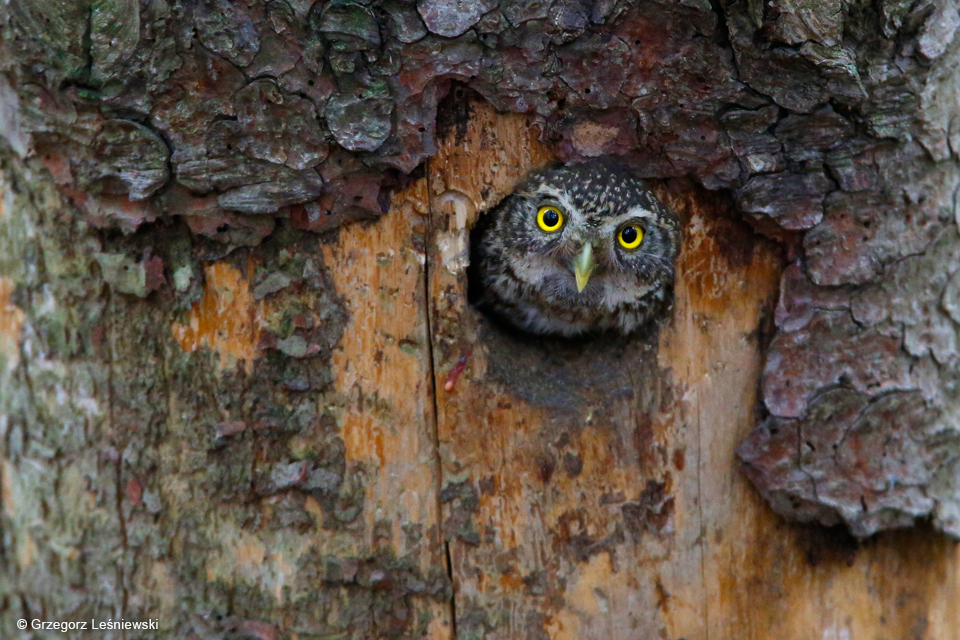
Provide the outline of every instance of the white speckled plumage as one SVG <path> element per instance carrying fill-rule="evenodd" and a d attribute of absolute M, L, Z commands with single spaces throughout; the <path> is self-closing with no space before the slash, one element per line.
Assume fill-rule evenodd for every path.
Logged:
<path fill-rule="evenodd" d="M 644 183 L 627 168 L 607 158 L 532 171 L 502 203 L 481 218 L 474 236 L 474 285 L 483 288 L 478 305 L 529 333 L 569 336 L 610 330 L 627 335 L 662 313 L 671 301 L 681 234 L 679 218 L 649 191 Z M 582 291 L 578 291 L 572 263 L 589 241 L 597 264 Z M 541 206 L 555 206 L 562 212 L 564 220 L 561 230 L 549 234 L 538 227 L 536 216 Z M 641 245 L 629 251 L 618 242 L 618 233 L 631 224 L 643 229 Z"/>

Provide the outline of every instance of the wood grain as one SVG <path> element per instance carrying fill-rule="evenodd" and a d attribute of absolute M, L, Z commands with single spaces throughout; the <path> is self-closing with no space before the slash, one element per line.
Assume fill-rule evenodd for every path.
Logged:
<path fill-rule="evenodd" d="M 331 266 L 337 291 L 343 296 L 351 319 L 333 359 L 336 388 L 344 408 L 338 417 L 348 460 L 375 470 L 376 480 L 368 485 L 362 528 L 370 536 L 361 555 L 381 547 L 400 557 L 417 557 L 422 573 L 446 569 L 439 524 L 439 476 L 425 299 L 425 258 L 422 247 L 426 226 L 427 199 L 426 182 L 421 180 L 394 196 L 392 210 L 378 224 L 355 225 L 342 230 L 335 243 L 325 246 L 324 256 Z M 450 638 L 451 631 L 449 604 L 429 600 L 419 603 L 430 620 L 429 638 Z M 375 541 L 371 535 L 385 536 L 379 522 L 390 523 L 388 538 Z"/>
<path fill-rule="evenodd" d="M 686 226 L 674 310 L 656 337 L 610 344 L 573 345 L 504 334 L 466 304 L 467 231 L 476 215 L 503 197 L 527 170 L 551 161 L 525 117 L 498 114 L 484 104 L 472 103 L 467 127 L 449 135 L 430 164 L 431 240 L 428 253 L 428 287 L 436 382 L 444 526 L 455 584 L 457 632 L 460 638 L 687 638 L 952 638 L 958 623 L 953 605 L 958 597 L 956 546 L 927 531 L 885 536 L 859 547 L 842 533 L 780 523 L 738 471 L 733 449 L 755 424 L 764 332 L 774 303 L 783 262 L 776 245 L 754 234 L 721 196 L 696 190 L 683 180 L 656 186 L 659 196 L 680 213 Z"/>
<path fill-rule="evenodd" d="M 425 179 L 394 195 L 392 209 L 379 223 L 350 225 L 322 246 L 322 259 L 330 267 L 331 285 L 342 299 L 348 319 L 331 359 L 332 383 L 318 398 L 317 412 L 329 412 L 342 445 L 346 474 L 362 487 L 359 514 L 338 529 L 329 527 L 330 514 L 309 492 L 273 492 L 256 502 L 265 522 L 292 503 L 314 526 L 241 528 L 226 514 L 213 530 L 222 549 L 205 563 L 207 579 L 231 586 L 257 582 L 273 595 L 278 607 L 288 605 L 292 588 L 293 605 L 276 628 L 288 630 L 340 625 L 359 635 L 380 634 L 391 628 L 418 630 L 425 638 L 448 639 L 452 635 L 451 608 L 442 588 L 432 597 L 409 597 L 406 592 L 389 593 L 393 586 L 367 588 L 386 593 L 371 605 L 380 610 L 360 617 L 360 624 L 350 625 L 350 616 L 341 612 L 367 597 L 357 587 L 365 563 L 387 583 L 400 581 L 411 562 L 420 581 L 443 585 L 448 573 L 439 520 L 439 474 L 429 346 L 426 324 L 424 235 L 427 221 L 427 184 Z M 299 315 L 304 326 L 322 326 L 330 312 L 295 285 L 256 299 L 252 258 L 244 272 L 226 261 L 205 264 L 203 292 L 183 323 L 173 323 L 172 333 L 184 353 L 211 350 L 219 356 L 220 369 L 250 371 L 255 360 L 266 358 L 284 317 Z M 282 442 L 259 437 L 257 458 L 278 449 L 298 457 L 320 455 L 330 444 L 307 431 Z M 306 604 L 296 602 L 321 583 L 314 576 L 330 570 L 317 560 L 345 567 L 340 576 L 317 597 Z M 248 430 L 244 423 L 227 422 L 232 431 Z M 287 490 L 303 483 L 299 478 Z"/>
<path fill-rule="evenodd" d="M 753 233 L 722 195 L 704 192 L 678 179 L 654 187 L 682 215 L 686 230 L 674 308 L 656 335 L 628 340 L 562 342 L 505 334 L 467 304 L 468 232 L 477 215 L 497 202 L 529 168 L 552 161 L 525 116 L 498 114 L 480 102 L 445 137 L 425 176 L 394 195 L 391 211 L 375 222 L 349 225 L 321 239 L 280 226 L 275 237 L 201 265 L 188 257 L 166 259 L 189 272 L 199 298 L 192 308 L 163 288 L 144 298 L 111 291 L 93 256 L 132 248 L 72 220 L 51 181 L 27 165 L 12 163 L 4 169 L 23 189 L 5 188 L 19 216 L 0 215 L 0 243 L 11 258 L 0 281 L 0 407 L 11 417 L 0 453 L 3 527 L 11 542 L 0 568 L 16 578 L 1 585 L 0 631 L 16 638 L 13 622 L 23 615 L 161 617 L 170 637 L 349 638 L 388 637 L 552 639 L 955 640 L 959 628 L 960 568 L 956 544 L 928 529 L 882 535 L 858 545 L 841 531 L 791 525 L 779 520 L 739 472 L 733 450 L 756 422 L 758 379 L 782 262 L 776 245 Z M 335 478 L 324 490 L 307 482 L 313 472 Z M 273 289 L 263 283 L 281 276 L 286 285 Z"/>

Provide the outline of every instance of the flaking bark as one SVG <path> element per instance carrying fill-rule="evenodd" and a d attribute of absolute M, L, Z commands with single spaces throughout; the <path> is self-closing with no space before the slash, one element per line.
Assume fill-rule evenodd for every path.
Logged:
<path fill-rule="evenodd" d="M 437 114 L 452 86 L 467 85 L 497 110 L 529 114 L 549 152 L 562 160 L 618 154 L 673 192 L 719 191 L 758 232 L 782 244 L 787 259 L 761 381 L 762 420 L 738 450 L 748 475 L 777 511 L 788 518 L 847 526 L 858 537 L 930 518 L 939 530 L 960 536 L 957 327 L 960 323 L 960 239 L 958 235 L 960 14 L 956 2 L 626 1 L 259 1 L 11 0 L 2 17 L 3 212 L 0 216 L 0 441 L 4 510 L 0 523 L 4 638 L 16 618 L 43 610 L 103 617 L 164 615 L 178 623 L 170 634 L 326 637 L 414 636 L 451 624 L 444 543 L 484 544 L 472 521 L 483 485 L 436 475 L 430 367 L 468 357 L 427 333 L 422 266 L 448 230 L 396 222 L 397 244 L 376 247 L 370 272 L 350 271 L 346 255 L 332 268 L 328 243 L 352 223 L 401 209 L 412 220 L 432 208 L 415 180 L 448 133 L 462 136 L 470 109 Z M 378 366 L 409 366 L 417 391 L 406 408 L 400 392 L 340 388 L 353 369 L 335 370 L 352 306 L 367 295 L 362 278 L 388 264 L 403 264 L 405 277 L 380 286 L 417 292 L 400 328 L 370 357 Z M 577 515 L 564 520 L 574 565 L 622 546 L 645 531 L 668 532 L 673 503 L 665 476 L 645 479 L 619 510 L 608 538 L 576 538 Z M 426 460 L 415 510 L 377 483 L 377 461 L 350 461 L 344 429 L 377 415 L 395 437 L 416 422 L 411 446 L 391 472 Z M 494 606 L 479 598 L 457 627 L 465 638 L 503 630 Z M 564 581 L 544 573 L 526 574 L 519 583 L 534 598 Z M 744 247 L 736 235 L 717 237 L 718 251 L 735 266 Z M 577 455 L 540 464 L 546 483 L 560 466 L 576 478 Z M 532 613 L 522 624 L 531 638 L 553 623 Z M 445 296 L 463 295 L 454 277 Z"/>

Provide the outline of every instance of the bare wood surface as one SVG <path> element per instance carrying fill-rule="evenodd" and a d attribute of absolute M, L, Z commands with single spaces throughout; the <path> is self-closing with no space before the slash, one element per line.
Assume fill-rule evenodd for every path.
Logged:
<path fill-rule="evenodd" d="M 287 613 L 267 628 L 306 633 L 341 627 L 367 638 L 412 628 L 433 638 L 451 637 L 451 609 L 440 588 L 439 597 L 411 598 L 389 593 L 398 577 L 390 572 L 392 558 L 416 561 L 415 570 L 428 581 L 445 583 L 446 569 L 438 522 L 438 481 L 429 354 L 425 328 L 423 232 L 426 219 L 425 181 L 420 181 L 394 197 L 394 210 L 377 225 L 357 225 L 344 229 L 332 243 L 324 245 L 322 259 L 334 267 L 330 286 L 342 300 L 349 319 L 332 357 L 332 386 L 318 400 L 317 413 L 329 412 L 343 447 L 344 463 L 363 492 L 358 515 L 343 519 L 348 526 L 337 531 L 322 525 L 333 515 L 310 494 L 265 495 L 258 504 L 264 521 L 270 521 L 278 510 L 293 508 L 309 516 L 314 525 L 294 533 L 287 528 L 262 527 L 247 533 L 229 525 L 218 527 L 224 554 L 207 565 L 208 578 L 232 588 L 248 583 L 272 584 L 278 607 L 288 606 L 290 588 L 299 614 Z M 255 267 L 249 261 L 243 271 L 226 261 L 205 264 L 203 295 L 190 311 L 188 322 L 172 324 L 172 333 L 185 353 L 201 348 L 218 353 L 221 368 L 251 369 L 255 360 L 278 348 L 275 335 L 282 318 L 297 310 L 304 326 L 323 325 L 328 310 L 294 286 L 264 296 L 253 287 Z M 296 460 L 328 445 L 307 430 L 285 443 L 260 441 L 256 458 L 269 458 L 266 449 L 286 446 Z M 383 598 L 399 600 L 391 605 L 373 601 L 358 621 L 338 610 L 355 606 L 352 585 L 385 592 Z M 341 585 L 303 606 L 313 580 Z M 291 479 L 282 489 L 297 489 L 307 477 Z"/>
<path fill-rule="evenodd" d="M 957 628 L 957 556 L 955 543 L 921 532 L 886 535 L 859 548 L 841 533 L 787 525 L 777 519 L 739 472 L 733 450 L 754 425 L 763 333 L 777 293 L 782 260 L 773 243 L 755 236 L 718 197 L 668 184 L 657 188 L 662 198 L 681 213 L 686 225 L 674 313 L 654 344 L 572 347 L 544 340 L 503 336 L 465 304 L 462 246 L 476 212 L 498 201 L 527 169 L 550 161 L 524 117 L 498 114 L 476 102 L 465 134 L 451 133 L 430 165 L 432 226 L 429 278 L 446 533 L 450 541 L 459 637 L 642 638 L 950 638 Z"/>
<path fill-rule="evenodd" d="M 767 416 L 739 450 L 754 482 L 779 513 L 798 522 L 844 523 L 859 537 L 928 520 L 939 530 L 960 537 L 960 437 L 955 372 L 960 356 L 960 237 L 956 229 L 956 209 L 960 46 L 956 1 L 848 3 L 777 0 L 770 11 L 750 1 L 528 0 L 424 0 L 180 2 L 10 0 L 0 15 L 0 123 L 14 153 L 41 158 L 77 215 L 96 227 L 142 237 L 95 258 L 115 292 L 146 298 L 182 268 L 180 257 L 160 249 L 149 258 L 138 253 L 168 225 L 181 223 L 180 239 L 224 245 L 204 257 L 206 262 L 241 247 L 257 247 L 288 227 L 324 233 L 387 213 L 390 194 L 436 153 L 436 133 L 446 128 L 440 104 L 453 82 L 464 83 L 500 110 L 535 115 L 551 151 L 566 161 L 603 154 L 630 158 L 651 179 L 683 179 L 733 198 L 738 210 L 787 247 L 792 263 L 781 281 L 781 302 L 760 394 Z M 195 285 L 164 293 L 168 306 L 194 303 Z M 833 445 L 848 435 L 861 447 L 833 456 Z M 290 368 L 292 385 L 302 387 L 308 377 Z M 796 483 L 798 466 L 810 477 Z"/>
<path fill-rule="evenodd" d="M 465 302 L 466 233 L 478 212 L 496 202 L 528 168 L 551 160 L 528 121 L 475 103 L 421 179 L 395 195 L 391 212 L 375 223 L 347 226 L 325 243 L 287 233 L 263 246 L 197 262 L 188 286 L 197 286 L 197 302 L 182 309 L 164 297 L 102 292 L 123 282 L 88 265 L 121 254 L 79 222 L 72 233 L 59 231 L 68 211 L 51 186 L 28 169 L 5 167 L 6 177 L 31 189 L 8 193 L 21 217 L 1 216 L 8 242 L 43 243 L 50 281 L 9 266 L 0 290 L 5 384 L 37 392 L 12 394 L 2 464 L 4 534 L 11 536 L 3 576 L 14 575 L 23 599 L 4 603 L 3 636 L 20 615 L 158 617 L 170 623 L 160 638 L 243 633 L 262 640 L 327 637 L 590 638 L 900 639 L 952 640 L 959 626 L 957 545 L 927 529 L 883 535 L 859 545 L 838 532 L 783 523 L 737 470 L 734 448 L 754 424 L 761 355 L 782 261 L 773 244 L 756 236 L 720 199 L 678 180 L 657 185 L 659 195 L 682 214 L 686 230 L 674 314 L 650 340 L 562 343 L 506 335 L 477 315 Z M 117 567 L 95 590 L 71 590 L 86 560 Z M 83 319 L 72 344 L 54 330 L 68 313 Z M 67 567 L 62 582 L 50 581 L 54 565 Z M 57 389 L 70 389 L 71 403 L 58 405 Z"/>
<path fill-rule="evenodd" d="M 502 0 L 169 2 L 12 0 L 0 14 L 0 191 L 0 635 L 22 639 L 16 619 L 160 618 L 163 638 L 291 640 L 398 637 L 953 640 L 958 635 L 958 550 L 930 528 L 856 542 L 840 532 L 784 524 L 738 474 L 733 446 L 749 437 L 754 481 L 788 518 L 846 523 L 860 536 L 930 518 L 936 530 L 960 533 L 956 369 L 960 356 L 960 256 L 956 222 L 960 38 L 955 1 L 861 3 L 727 1 Z M 465 301 L 466 228 L 527 170 L 551 159 L 524 115 L 502 116 L 479 104 L 453 120 L 438 107 L 453 80 L 467 84 L 500 110 L 536 115 L 550 150 L 566 161 L 604 153 L 633 159 L 685 217 L 687 233 L 674 314 L 651 339 L 580 344 L 506 336 L 474 314 Z M 813 430 L 840 382 L 865 411 L 890 416 L 859 451 L 905 454 L 892 475 L 881 453 L 837 457 L 830 446 L 837 424 Z M 769 321 L 784 258 L 741 222 L 746 215 L 789 252 L 775 326 Z M 397 193 L 394 186 L 424 165 L 427 175 Z M 896 406 L 913 407 L 911 419 L 897 420 Z"/>
<path fill-rule="evenodd" d="M 348 459 L 376 470 L 376 481 L 368 484 L 364 515 L 366 530 L 382 538 L 368 540 L 366 553 L 385 549 L 398 556 L 416 556 L 422 573 L 447 572 L 439 522 L 439 476 L 425 298 L 425 258 L 422 246 L 427 220 L 426 181 L 420 180 L 395 196 L 391 213 L 375 225 L 357 225 L 342 231 L 334 244 L 325 246 L 325 257 L 334 268 L 334 284 L 344 299 L 352 322 L 333 358 L 335 386 L 345 401 L 339 419 Z M 426 609 L 410 611 L 412 617 L 424 616 L 430 621 L 425 631 L 430 638 L 451 638 L 451 608 L 446 601 L 427 600 L 419 604 Z M 389 523 L 388 536 L 377 523 Z"/>

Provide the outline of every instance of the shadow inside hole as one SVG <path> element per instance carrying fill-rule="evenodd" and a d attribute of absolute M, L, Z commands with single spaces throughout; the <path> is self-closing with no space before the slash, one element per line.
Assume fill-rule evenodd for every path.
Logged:
<path fill-rule="evenodd" d="M 545 407 L 572 420 L 581 420 L 587 414 L 594 420 L 613 419 L 627 411 L 656 412 L 659 406 L 662 372 L 657 362 L 657 331 L 627 337 L 611 334 L 572 339 L 525 335 L 490 317 L 486 317 L 480 326 L 479 342 L 486 352 L 489 375 L 507 390 L 532 405 Z"/>
<path fill-rule="evenodd" d="M 492 216 L 484 212 L 470 233 L 470 261 L 467 271 L 467 296 L 471 307 L 479 316 L 478 344 L 486 353 L 488 374 L 508 392 L 533 405 L 547 408 L 562 421 L 580 422 L 588 415 L 593 422 L 615 419 L 626 411 L 653 414 L 659 409 L 664 373 L 658 365 L 659 325 L 654 321 L 628 337 L 609 332 L 573 338 L 543 336 L 526 333 L 499 317 L 484 304 L 484 289 L 478 267 L 478 242 Z"/>

